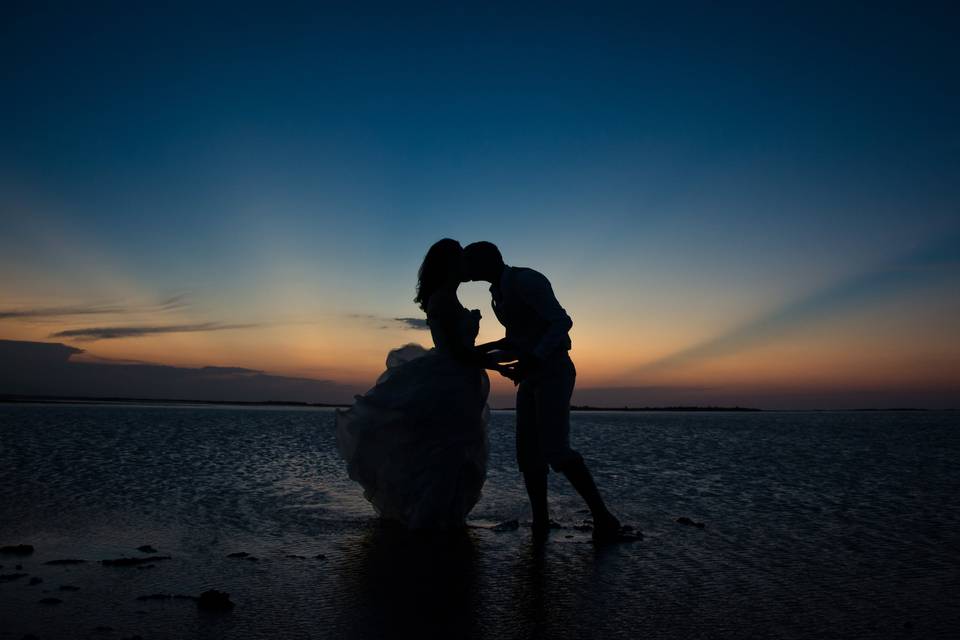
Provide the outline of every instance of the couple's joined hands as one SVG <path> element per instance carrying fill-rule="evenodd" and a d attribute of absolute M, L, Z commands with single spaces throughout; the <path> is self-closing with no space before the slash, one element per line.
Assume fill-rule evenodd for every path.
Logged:
<path fill-rule="evenodd" d="M 537 364 L 536 359 L 528 356 L 522 355 L 509 344 L 505 338 L 498 341 L 482 344 L 475 347 L 476 351 L 481 354 L 484 361 L 484 367 L 498 372 L 505 377 L 511 380 L 516 385 L 536 369 Z"/>

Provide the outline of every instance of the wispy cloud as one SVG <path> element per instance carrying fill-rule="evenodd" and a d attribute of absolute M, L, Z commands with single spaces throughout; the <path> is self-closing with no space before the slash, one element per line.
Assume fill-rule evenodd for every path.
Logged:
<path fill-rule="evenodd" d="M 797 300 L 730 331 L 680 350 L 635 369 L 632 373 L 642 372 L 647 373 L 664 370 L 711 358 L 732 354 L 789 331 L 821 320 L 853 305 L 893 294 L 909 287 L 936 277 L 952 277 L 960 267 L 960 234 L 953 233 L 929 243 L 872 270 L 838 282 Z"/>
<path fill-rule="evenodd" d="M 397 317 L 392 320 L 408 328 L 423 330 L 429 329 L 429 327 L 425 318 L 405 317 Z"/>
<path fill-rule="evenodd" d="M 146 313 L 163 313 L 179 310 L 188 306 L 186 294 L 179 294 L 162 299 L 153 304 L 92 303 L 68 305 L 6 309 L 0 309 L 0 320 L 52 320 L 80 316 L 94 315 Z"/>
<path fill-rule="evenodd" d="M 347 315 L 352 318 L 367 320 L 380 323 L 379 329 L 396 329 L 398 325 L 402 328 L 420 330 L 426 330 L 429 328 L 425 318 L 409 317 L 388 317 L 372 314 L 362 314 L 356 313 Z"/>
<path fill-rule="evenodd" d="M 73 306 L 40 307 L 0 310 L 0 319 L 41 319 L 88 315 L 122 313 L 127 310 L 126 307 L 115 305 L 77 305 Z"/>
<path fill-rule="evenodd" d="M 81 341 L 90 341 L 136 337 L 140 337 L 159 334 L 220 331 L 250 328 L 260 326 L 256 324 L 227 324 L 212 322 L 207 323 L 154 326 L 137 326 L 99 327 L 65 330 L 51 334 L 50 338 L 69 338 Z"/>

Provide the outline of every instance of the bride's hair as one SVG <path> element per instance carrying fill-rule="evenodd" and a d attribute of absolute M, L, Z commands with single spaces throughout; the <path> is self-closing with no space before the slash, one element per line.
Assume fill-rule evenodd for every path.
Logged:
<path fill-rule="evenodd" d="M 459 273 L 461 266 L 462 247 L 458 241 L 448 238 L 444 238 L 433 244 L 428 251 L 419 269 L 418 274 L 417 294 L 414 300 L 425 312 L 430 297 L 450 276 L 451 270 Z"/>

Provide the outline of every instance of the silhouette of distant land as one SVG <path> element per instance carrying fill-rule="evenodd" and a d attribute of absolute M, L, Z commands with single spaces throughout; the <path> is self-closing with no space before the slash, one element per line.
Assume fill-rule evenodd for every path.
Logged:
<path fill-rule="evenodd" d="M 319 408 L 346 407 L 351 405 L 344 403 L 306 402 L 289 400 L 271 400 L 259 401 L 225 400 L 184 399 L 166 398 L 146 398 L 71 396 L 45 396 L 41 395 L 25 396 L 6 394 L 0 393 L 0 403 L 43 404 L 158 404 L 181 405 L 262 406 L 314 407 Z"/>
<path fill-rule="evenodd" d="M 318 407 L 344 407 L 351 406 L 355 389 L 330 381 L 272 375 L 261 371 L 237 367 L 219 367 L 211 366 L 195 368 L 148 364 L 74 361 L 70 357 L 84 353 L 81 349 L 63 344 L 0 339 L 0 403 L 57 403 L 211 405 Z M 572 411 L 669 412 L 753 412 L 774 410 L 735 406 L 731 407 L 691 405 L 644 406 L 613 406 L 586 404 L 570 406 Z M 900 406 L 887 408 L 829 409 L 799 409 L 808 411 L 926 411 L 921 408 Z M 514 410 L 509 405 L 496 410 Z"/>
<path fill-rule="evenodd" d="M 55 398 L 104 399 L 129 399 L 154 402 L 172 399 L 182 402 L 272 402 L 279 398 L 285 403 L 346 403 L 352 401 L 355 389 L 332 381 L 274 375 L 262 371 L 238 367 L 209 366 L 196 368 L 142 363 L 85 361 L 73 359 L 84 351 L 61 343 L 0 340 L 0 395 L 23 398 L 40 397 L 50 400 Z"/>
<path fill-rule="evenodd" d="M 635 407 L 631 406 L 613 407 L 607 407 L 587 405 L 571 405 L 570 410 L 573 411 L 667 411 L 688 412 L 692 411 L 705 412 L 756 412 L 763 411 L 763 409 L 737 406 L 732 407 L 710 406 L 651 406 Z"/>

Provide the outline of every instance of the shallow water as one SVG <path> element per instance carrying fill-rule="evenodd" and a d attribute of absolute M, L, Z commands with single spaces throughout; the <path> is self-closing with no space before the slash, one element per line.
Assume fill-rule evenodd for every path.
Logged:
<path fill-rule="evenodd" d="M 411 627 L 426 635 L 511 638 L 636 637 L 704 638 L 717 637 L 951 637 L 960 625 L 960 414 L 921 412 L 810 413 L 574 413 L 572 437 L 618 516 L 645 532 L 644 541 L 596 550 L 587 533 L 572 528 L 588 516 L 563 479 L 551 475 L 551 514 L 564 525 L 541 550 L 530 545 L 527 528 L 501 533 L 474 527 L 462 536 L 414 539 L 378 525 L 336 453 L 332 411 L 311 409 L 49 405 L 0 405 L 0 544 L 32 543 L 37 551 L 28 557 L 0 556 L 2 575 L 20 570 L 44 581 L 31 586 L 25 577 L 0 582 L 0 637 L 88 637 L 96 625 L 110 625 L 117 635 L 160 637 L 383 637 Z M 529 516 L 513 457 L 513 413 L 495 412 L 490 423 L 491 461 L 483 497 L 470 517 L 479 526 Z M 209 587 L 229 591 L 237 607 L 228 614 L 202 613 L 189 601 L 136 601 L 137 596 L 160 592 L 197 594 Z M 56 558 L 99 559 L 143 555 L 135 547 L 148 543 L 172 557 L 149 569 L 106 567 L 94 562 L 71 566 L 44 565 Z M 677 524 L 678 515 L 707 523 L 704 529 Z M 258 562 L 225 557 L 235 551 L 249 551 Z M 39 605 L 44 596 L 60 597 L 61 605 Z M 59 592 L 61 584 L 78 585 L 79 591 Z"/>

